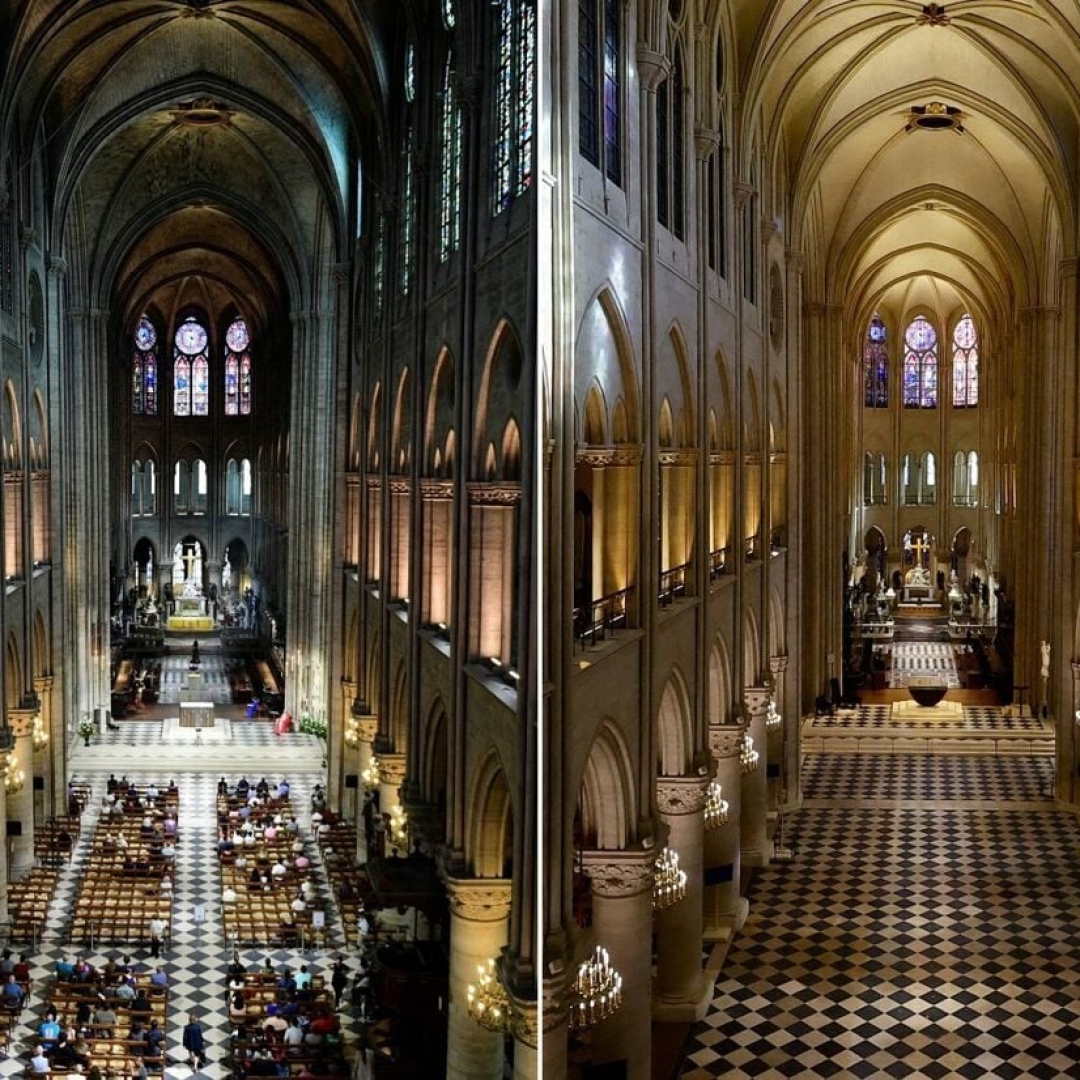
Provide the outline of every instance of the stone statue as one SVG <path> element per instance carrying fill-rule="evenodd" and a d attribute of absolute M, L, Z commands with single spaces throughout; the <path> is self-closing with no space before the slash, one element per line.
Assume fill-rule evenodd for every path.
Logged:
<path fill-rule="evenodd" d="M 930 574 L 928 570 L 917 564 L 906 574 L 905 581 L 906 585 L 925 586 L 930 586 Z"/>
<path fill-rule="evenodd" d="M 1040 677 L 1048 680 L 1050 673 L 1051 644 L 1043 639 L 1040 643 L 1041 662 Z"/>

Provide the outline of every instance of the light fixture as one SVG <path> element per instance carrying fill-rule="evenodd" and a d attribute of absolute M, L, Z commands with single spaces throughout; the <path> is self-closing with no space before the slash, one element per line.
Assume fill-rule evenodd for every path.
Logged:
<path fill-rule="evenodd" d="M 950 106 L 938 101 L 932 101 L 924 106 L 913 106 L 909 111 L 905 131 L 917 129 L 936 131 L 952 130 L 959 134 L 963 133 L 964 129 L 961 122 L 963 115 L 958 107 Z"/>
<path fill-rule="evenodd" d="M 608 951 L 598 944 L 591 957 L 579 965 L 572 990 L 569 1021 L 571 1030 L 579 1030 L 590 1027 L 611 1016 L 622 1005 L 622 976 L 611 966 Z"/>
<path fill-rule="evenodd" d="M 666 846 L 656 860 L 653 890 L 653 910 L 663 910 L 672 906 L 684 898 L 686 893 L 687 873 L 679 868 L 679 858 L 678 853 Z"/>
<path fill-rule="evenodd" d="M 360 739 L 359 734 L 359 723 L 353 716 L 346 716 L 343 736 L 345 744 L 351 748 L 355 748 L 359 746 Z"/>
<path fill-rule="evenodd" d="M 740 750 L 740 760 L 742 772 L 745 775 L 754 771 L 760 766 L 760 753 L 754 749 L 752 737 L 748 734 L 744 733 L 742 743 Z"/>
<path fill-rule="evenodd" d="M 470 1017 L 481 1026 L 489 1030 L 498 1032 L 506 1029 L 509 1012 L 507 994 L 498 976 L 495 961 L 489 958 L 486 963 L 478 966 L 477 983 L 467 985 L 467 1010 Z"/>
<path fill-rule="evenodd" d="M 391 840 L 400 847 L 407 848 L 409 827 L 407 813 L 399 803 L 391 808 L 389 814 L 389 825 Z"/>
<path fill-rule="evenodd" d="M 777 729 L 781 726 L 782 718 L 774 699 L 771 696 L 768 702 L 765 720 L 765 726 L 767 730 L 772 730 Z"/>
<path fill-rule="evenodd" d="M 373 756 L 370 760 L 368 766 L 362 771 L 361 776 L 362 781 L 366 790 L 372 791 L 378 787 L 380 782 L 380 764 L 377 758 Z"/>
<path fill-rule="evenodd" d="M 49 735 L 45 727 L 43 719 L 39 711 L 33 718 L 32 739 L 32 746 L 35 751 L 42 751 L 49 742 Z"/>
<path fill-rule="evenodd" d="M 722 785 L 715 780 L 710 783 L 707 793 L 704 811 L 704 828 L 708 830 L 715 829 L 727 823 L 729 816 L 729 802 L 722 797 Z"/>
<path fill-rule="evenodd" d="M 20 791 L 23 787 L 25 783 L 25 774 L 23 770 L 19 768 L 13 758 L 9 757 L 5 767 L 4 778 L 4 784 L 6 793 L 12 795 Z"/>

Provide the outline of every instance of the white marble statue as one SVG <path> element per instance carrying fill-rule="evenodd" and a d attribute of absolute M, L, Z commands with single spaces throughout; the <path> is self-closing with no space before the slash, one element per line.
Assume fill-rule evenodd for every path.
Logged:
<path fill-rule="evenodd" d="M 1050 673 L 1051 644 L 1043 639 L 1040 643 L 1041 662 L 1040 677 L 1048 680 Z"/>
<path fill-rule="evenodd" d="M 905 578 L 905 584 L 915 586 L 929 586 L 931 582 L 929 571 L 920 565 L 916 564 L 907 574 Z"/>

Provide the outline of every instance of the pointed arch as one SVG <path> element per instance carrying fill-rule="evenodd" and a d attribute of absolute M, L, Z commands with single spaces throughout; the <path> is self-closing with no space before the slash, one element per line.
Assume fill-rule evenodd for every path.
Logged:
<path fill-rule="evenodd" d="M 391 434 L 391 459 L 389 463 L 390 470 L 395 473 L 406 473 L 410 467 L 412 448 L 412 418 L 411 375 L 408 365 L 401 370 L 396 391 Z"/>
<path fill-rule="evenodd" d="M 691 772 L 694 739 L 689 695 L 684 677 L 678 668 L 674 666 L 662 693 L 657 719 L 658 770 L 660 776 L 685 776 Z"/>
<path fill-rule="evenodd" d="M 605 717 L 601 722 L 588 756 L 582 778 L 579 799 L 583 840 L 586 845 L 601 850 L 620 850 L 626 847 L 637 821 L 637 808 L 631 758 L 624 739 L 613 721 Z"/>
<path fill-rule="evenodd" d="M 483 476 L 487 446 L 497 440 L 496 430 L 502 427 L 508 406 L 519 396 L 519 387 L 524 365 L 524 355 L 517 331 L 509 319 L 504 318 L 499 321 L 491 338 L 477 395 L 476 414 L 476 440 L 474 444 L 474 468 Z M 504 408 L 494 408 L 496 402 Z"/>
<path fill-rule="evenodd" d="M 403 754 L 408 752 L 409 719 L 408 700 L 408 679 L 404 661 L 398 663 L 393 682 L 393 693 L 390 706 L 390 723 L 389 732 L 394 753 Z"/>
<path fill-rule="evenodd" d="M 470 849 L 466 856 L 476 877 L 510 877 L 513 843 L 513 802 L 502 763 L 496 750 L 490 749 L 481 761 L 476 774 L 470 806 Z"/>
<path fill-rule="evenodd" d="M 732 723 L 731 713 L 734 696 L 732 687 L 730 654 L 723 636 L 718 634 L 715 639 L 709 656 L 708 667 L 707 692 L 708 696 L 706 722 L 712 725 L 720 725 Z"/>
<path fill-rule="evenodd" d="M 429 475 L 437 476 L 444 472 L 449 476 L 448 457 L 445 448 L 447 441 L 452 439 L 454 434 L 453 418 L 455 387 L 455 364 L 449 348 L 444 345 L 438 352 L 427 398 L 424 428 L 424 465 Z M 441 455 L 440 463 L 436 466 L 435 455 Z"/>
<path fill-rule="evenodd" d="M 786 654 L 786 621 L 784 615 L 784 606 L 782 597 L 778 588 L 772 584 L 769 594 L 769 642 L 772 655 Z"/>
<path fill-rule="evenodd" d="M 8 635 L 5 653 L 5 705 L 7 709 L 17 708 L 20 704 L 24 695 L 21 655 L 17 638 L 13 632 Z"/>
<path fill-rule="evenodd" d="M 447 711 L 442 697 L 437 693 L 426 713 L 421 733 L 422 758 L 420 763 L 421 795 L 425 802 L 441 807 L 445 805 L 448 776 L 448 738 L 449 724 Z"/>
<path fill-rule="evenodd" d="M 747 687 L 759 685 L 759 680 L 761 672 L 761 655 L 760 636 L 757 617 L 752 609 L 746 608 L 743 616 L 742 669 L 743 685 Z"/>
<path fill-rule="evenodd" d="M 626 443 L 640 442 L 642 428 L 637 367 L 627 322 L 612 286 L 606 283 L 599 287 L 585 308 L 575 339 L 574 354 L 589 361 L 575 364 L 575 374 L 580 381 L 575 383 L 574 398 L 582 402 L 594 377 L 608 399 L 622 405 L 623 423 Z"/>

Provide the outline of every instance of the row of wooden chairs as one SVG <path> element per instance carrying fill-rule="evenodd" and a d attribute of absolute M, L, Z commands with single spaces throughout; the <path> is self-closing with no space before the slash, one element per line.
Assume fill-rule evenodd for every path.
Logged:
<path fill-rule="evenodd" d="M 9 917 L 12 923 L 12 937 L 19 941 L 36 941 L 41 937 L 45 924 L 48 910 L 59 876 L 58 870 L 51 866 L 40 866 L 32 869 L 27 877 L 18 881 L 10 882 L 8 886 L 8 903 Z"/>
<path fill-rule="evenodd" d="M 358 923 L 361 908 L 366 905 L 371 894 L 371 886 L 365 870 L 356 864 L 358 836 L 354 825 L 338 818 L 330 824 L 330 833 L 319 838 L 321 857 L 343 921 L 346 943 L 349 947 L 357 947 L 361 944 Z M 350 887 L 350 896 L 343 897 L 341 891 L 346 881 Z"/>

